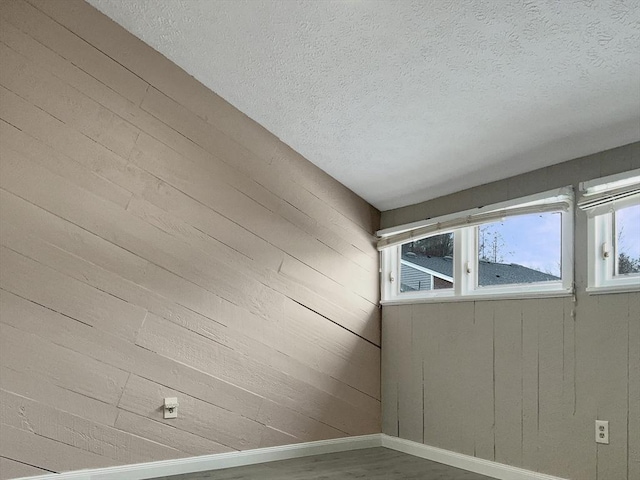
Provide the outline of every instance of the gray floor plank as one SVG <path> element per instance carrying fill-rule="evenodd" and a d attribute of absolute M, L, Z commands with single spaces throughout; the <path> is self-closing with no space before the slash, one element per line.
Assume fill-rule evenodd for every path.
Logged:
<path fill-rule="evenodd" d="M 385 480 L 493 480 L 488 477 L 409 455 L 382 447 L 321 455 L 220 470 L 165 477 L 157 480 L 343 480 L 356 479 Z"/>

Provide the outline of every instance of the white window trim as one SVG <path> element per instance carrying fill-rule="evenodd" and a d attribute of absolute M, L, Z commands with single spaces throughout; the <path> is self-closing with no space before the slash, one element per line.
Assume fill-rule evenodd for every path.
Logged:
<path fill-rule="evenodd" d="M 588 285 L 586 291 L 590 294 L 599 294 L 640 291 L 640 274 L 614 275 L 617 254 L 616 235 L 614 228 L 614 214 L 617 209 L 639 204 L 640 200 L 640 169 L 581 183 L 580 188 L 583 193 L 579 206 L 587 212 L 588 252 Z"/>
<path fill-rule="evenodd" d="M 542 193 L 489 206 L 379 231 L 381 256 L 381 304 L 385 305 L 490 299 L 534 298 L 573 295 L 573 191 L 570 186 L 561 189 Z M 540 211 L 562 211 L 562 234 L 562 279 L 557 281 L 494 286 L 478 287 L 476 270 L 477 260 L 477 225 L 497 220 L 505 212 L 530 212 L 540 207 Z M 403 239 L 402 243 L 432 235 L 454 232 L 453 276 L 454 284 L 453 289 L 429 290 L 399 293 L 401 247 L 397 239 Z M 433 225 L 450 225 L 458 223 L 459 227 L 433 231 Z M 415 231 L 429 231 L 428 235 L 412 236 Z M 486 222 L 478 223 L 478 218 L 486 219 Z M 397 237 L 386 241 L 381 241 L 390 237 Z M 559 205 L 564 204 L 564 210 Z"/>

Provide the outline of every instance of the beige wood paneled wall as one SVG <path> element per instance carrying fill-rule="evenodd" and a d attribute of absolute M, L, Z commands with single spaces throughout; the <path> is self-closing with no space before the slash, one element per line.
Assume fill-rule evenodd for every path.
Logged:
<path fill-rule="evenodd" d="M 1 0 L 0 5 L 0 191 L 1 236 L 0 261 L 0 470 L 2 478 L 148 461 L 380 432 L 380 331 L 378 301 L 378 257 L 372 241 L 380 213 L 188 75 L 81 0 Z M 177 420 L 162 420 L 163 397 L 177 395 L 180 405 Z"/>
<path fill-rule="evenodd" d="M 593 480 L 640 479 L 640 293 L 586 295 L 586 214 L 577 210 L 575 228 L 575 265 L 576 297 L 444 303 L 383 307 L 383 433 L 450 450 L 568 479 Z M 386 227 L 400 219 L 408 221 L 466 209 L 568 185 L 640 167 L 640 142 L 420 204 L 382 214 Z M 610 445 L 595 444 L 595 419 L 610 421 Z"/>

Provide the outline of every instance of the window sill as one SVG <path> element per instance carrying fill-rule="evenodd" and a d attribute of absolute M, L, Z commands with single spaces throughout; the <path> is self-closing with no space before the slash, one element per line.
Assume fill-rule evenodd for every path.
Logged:
<path fill-rule="evenodd" d="M 456 302 L 479 301 L 514 300 L 527 299 L 569 297 L 573 295 L 572 291 L 566 290 L 555 290 L 553 291 L 519 292 L 485 293 L 460 296 L 446 296 L 396 299 L 380 301 L 380 305 L 385 306 L 430 303 L 445 303 Z"/>
<path fill-rule="evenodd" d="M 640 292 L 640 284 L 636 285 L 612 285 L 597 287 L 590 287 L 586 288 L 586 292 L 590 295 L 612 294 L 619 293 L 627 293 Z"/>

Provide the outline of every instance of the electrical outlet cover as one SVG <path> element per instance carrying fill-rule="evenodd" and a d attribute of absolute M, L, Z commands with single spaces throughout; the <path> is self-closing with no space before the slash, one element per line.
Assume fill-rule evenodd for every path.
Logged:
<path fill-rule="evenodd" d="M 609 444 L 609 422 L 601 420 L 596 420 L 595 425 L 595 437 L 596 443 L 605 444 Z"/>

